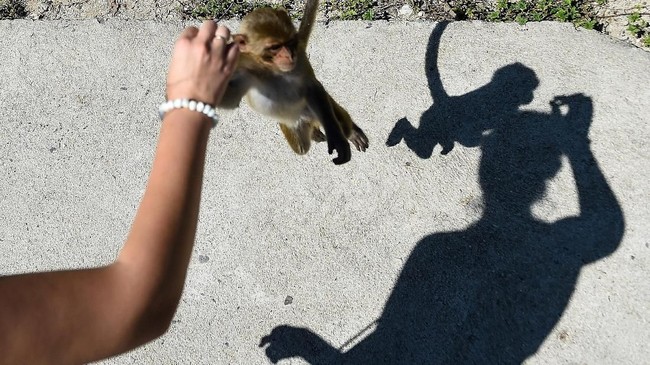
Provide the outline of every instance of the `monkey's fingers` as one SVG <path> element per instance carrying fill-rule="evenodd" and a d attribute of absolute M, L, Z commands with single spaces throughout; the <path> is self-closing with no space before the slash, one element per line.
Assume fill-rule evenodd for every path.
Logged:
<path fill-rule="evenodd" d="M 369 141 L 367 137 L 360 128 L 359 129 L 353 130 L 349 138 L 349 140 L 353 143 L 357 150 L 358 151 L 365 152 L 366 150 L 369 146 Z"/>
<path fill-rule="evenodd" d="M 314 128 L 312 134 L 312 140 L 316 142 L 323 142 L 327 141 L 327 139 L 324 133 L 317 128 Z"/>

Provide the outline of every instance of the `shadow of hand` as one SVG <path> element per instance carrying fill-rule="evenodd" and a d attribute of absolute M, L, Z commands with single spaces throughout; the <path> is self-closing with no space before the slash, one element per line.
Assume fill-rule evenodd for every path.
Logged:
<path fill-rule="evenodd" d="M 583 94 L 579 93 L 565 96 L 557 96 L 550 102 L 553 115 L 567 115 L 561 119 L 565 122 L 557 127 L 561 138 L 560 144 L 568 148 L 577 143 L 589 143 L 588 137 L 591 121 L 591 115 L 593 107 L 591 99 Z M 563 106 L 567 108 L 564 114 L 562 110 Z"/>
<path fill-rule="evenodd" d="M 266 355 L 272 363 L 276 363 L 280 360 L 295 357 L 301 357 L 313 364 L 318 362 L 313 359 L 320 358 L 324 355 L 335 355 L 334 352 L 338 352 L 326 342 L 308 329 L 283 325 L 274 328 L 269 335 L 263 337 L 260 342 L 259 347 L 268 346 L 265 351 Z"/>

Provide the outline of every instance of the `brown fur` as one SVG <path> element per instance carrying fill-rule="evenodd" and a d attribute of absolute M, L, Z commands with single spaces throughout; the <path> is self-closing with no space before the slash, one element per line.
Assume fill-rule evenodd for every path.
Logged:
<path fill-rule="evenodd" d="M 241 54 L 237 70 L 220 106 L 227 108 L 237 107 L 244 94 L 251 107 L 259 112 L 278 119 L 281 130 L 293 151 L 299 154 L 305 154 L 309 149 L 312 140 L 318 142 L 327 140 L 329 153 L 337 151 L 338 157 L 333 160 L 337 165 L 350 161 L 351 155 L 348 140 L 354 144 L 357 150 L 364 151 L 368 146 L 368 140 L 364 133 L 352 120 L 348 112 L 331 97 L 316 78 L 306 54 L 306 47 L 315 19 L 319 0 L 308 0 L 305 9 L 305 15 L 297 31 L 285 10 L 268 8 L 258 9 L 244 17 L 238 34 L 232 37 L 240 45 Z M 325 135 L 320 130 L 321 126 L 325 129 Z"/>

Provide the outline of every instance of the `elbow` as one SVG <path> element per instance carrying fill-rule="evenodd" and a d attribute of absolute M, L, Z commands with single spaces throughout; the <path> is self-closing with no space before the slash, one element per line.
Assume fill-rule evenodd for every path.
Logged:
<path fill-rule="evenodd" d="M 149 331 L 151 338 L 150 340 L 153 340 L 162 336 L 170 329 L 172 321 L 174 317 L 175 313 L 175 306 L 174 310 L 166 311 L 162 313 L 157 314 L 151 321 L 151 322 L 146 324 L 146 330 Z"/>
<path fill-rule="evenodd" d="M 135 316 L 131 326 L 130 336 L 126 337 L 134 338 L 136 347 L 154 340 L 166 334 L 170 328 L 175 314 L 177 302 L 173 302 L 167 303 L 158 303 L 145 307 L 139 315 Z"/>
<path fill-rule="evenodd" d="M 156 275 L 149 276 L 139 272 L 134 273 L 129 266 L 122 263 L 112 265 L 115 275 L 114 289 L 112 297 L 116 299 L 117 303 L 113 302 L 109 310 L 118 315 L 116 323 L 119 326 L 116 333 L 122 333 L 125 338 L 132 339 L 131 345 L 138 346 L 162 336 L 169 330 L 182 294 L 182 290 L 173 285 L 167 285 L 151 278 Z"/>
<path fill-rule="evenodd" d="M 148 298 L 144 311 L 142 312 L 138 321 L 142 331 L 152 336 L 152 340 L 165 334 L 170 328 L 178 306 L 183 291 L 178 292 L 165 292 Z"/>

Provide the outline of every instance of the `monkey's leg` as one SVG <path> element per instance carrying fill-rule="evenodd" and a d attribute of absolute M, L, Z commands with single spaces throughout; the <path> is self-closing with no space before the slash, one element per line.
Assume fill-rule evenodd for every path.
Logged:
<path fill-rule="evenodd" d="M 386 141 L 386 145 L 390 147 L 394 146 L 400 143 L 404 139 L 408 145 L 410 138 L 408 138 L 412 133 L 417 131 L 406 118 L 401 118 L 396 124 L 391 131 Z"/>
<path fill-rule="evenodd" d="M 311 137 L 312 140 L 316 142 L 324 142 L 327 140 L 325 134 L 320 130 L 319 125 L 318 123 L 313 123 L 313 129 Z"/>
<path fill-rule="evenodd" d="M 357 150 L 365 152 L 369 145 L 369 141 L 362 129 L 353 122 L 348 112 L 342 107 L 331 97 L 330 98 L 333 107 L 334 113 L 340 124 L 346 138 L 355 146 Z"/>
<path fill-rule="evenodd" d="M 281 131 L 282 131 L 288 143 L 294 152 L 300 155 L 306 154 L 310 148 L 311 141 L 314 128 L 313 124 L 310 122 L 300 120 L 295 127 L 290 126 L 284 123 L 279 123 Z"/>

